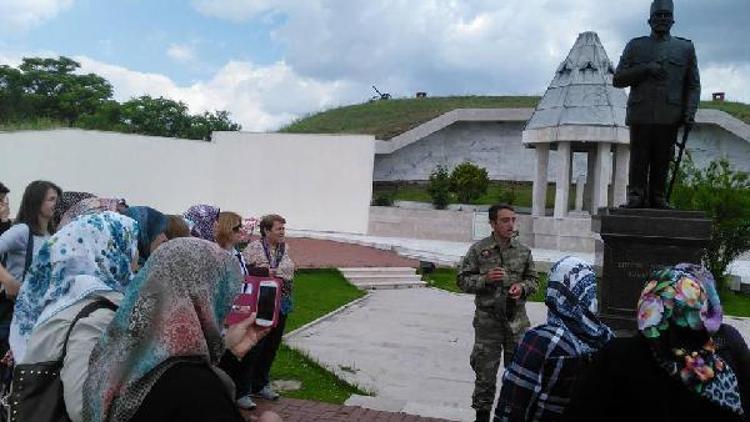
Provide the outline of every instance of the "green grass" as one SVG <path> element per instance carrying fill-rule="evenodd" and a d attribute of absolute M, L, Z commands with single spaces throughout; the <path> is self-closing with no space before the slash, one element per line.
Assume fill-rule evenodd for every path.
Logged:
<path fill-rule="evenodd" d="M 741 317 L 750 317 L 750 296 L 743 294 L 734 292 L 727 289 L 725 289 L 720 292 L 720 297 L 724 314 Z"/>
<path fill-rule="evenodd" d="M 452 292 L 461 292 L 456 283 L 456 270 L 452 268 L 438 268 L 432 273 L 423 275 L 423 279 L 432 287 L 433 287 Z"/>
<path fill-rule="evenodd" d="M 724 313 L 726 315 L 741 317 L 750 317 L 750 296 L 725 289 L 720 292 L 720 297 Z M 453 292 L 460 292 L 455 282 L 457 273 L 455 269 L 451 268 L 439 268 L 433 273 L 425 276 L 426 280 L 430 283 L 430 286 Z M 544 302 L 547 286 L 548 274 L 544 273 L 539 275 L 539 289 L 527 299 L 530 302 Z"/>
<path fill-rule="evenodd" d="M 396 136 L 449 111 L 460 108 L 534 108 L 539 101 L 539 97 L 521 96 L 455 96 L 453 97 L 431 97 L 420 99 L 395 99 L 345 106 L 324 111 L 304 117 L 280 129 L 281 132 L 298 133 L 333 133 L 372 134 L 378 139 L 389 139 Z"/>
<path fill-rule="evenodd" d="M 490 205 L 502 202 L 510 202 L 514 205 L 522 207 L 531 207 L 532 197 L 532 182 L 527 182 L 493 181 L 488 188 L 487 192 L 476 200 L 471 203 L 475 205 Z M 396 201 L 406 201 L 431 202 L 431 198 L 427 190 L 427 184 L 409 183 L 400 184 L 376 185 L 373 189 L 373 199 L 381 195 L 386 195 L 392 197 Z M 550 183 L 547 190 L 546 207 L 550 208 L 554 207 L 555 187 L 555 183 Z M 575 185 L 571 185 L 570 205 L 572 208 L 575 204 Z M 508 190 L 513 192 L 513 201 L 509 200 L 507 194 Z M 458 201 L 453 197 L 450 202 L 454 203 Z"/>
<path fill-rule="evenodd" d="M 295 308 L 288 318 L 285 332 L 289 332 L 326 314 L 366 294 L 346 281 L 344 277 L 335 269 L 325 269 L 321 270 L 301 270 L 296 272 L 293 294 Z M 271 371 L 271 378 L 277 380 L 301 380 L 302 388 L 296 391 L 280 392 L 286 397 L 341 404 L 353 394 L 365 395 L 367 393 L 337 377 L 303 354 L 282 344 L 274 361 Z"/>
<path fill-rule="evenodd" d="M 298 133 L 335 133 L 368 134 L 374 135 L 378 139 L 388 139 L 405 132 L 442 114 L 458 108 L 534 108 L 537 104 L 540 97 L 532 96 L 456 96 L 452 97 L 430 97 L 422 99 L 396 99 L 344 106 L 315 113 L 299 119 L 280 129 L 281 132 Z M 745 122 L 750 124 L 750 105 L 736 102 L 721 102 L 705 101 L 700 104 L 700 108 L 720 109 Z"/>
<path fill-rule="evenodd" d="M 272 378 L 278 380 L 298 380 L 302 382 L 302 389 L 294 391 L 281 392 L 282 396 L 292 398 L 339 404 L 343 404 L 352 394 L 367 395 L 368 393 L 342 380 L 300 352 L 282 344 L 274 361 L 271 373 Z"/>
<path fill-rule="evenodd" d="M 749 124 L 750 124 L 750 105 L 737 102 L 726 102 L 702 101 L 700 104 L 700 108 L 717 109 L 725 112 Z"/>
<path fill-rule="evenodd" d="M 298 270 L 295 276 L 293 295 L 294 305 L 294 311 L 289 315 L 286 326 L 286 331 L 289 332 L 319 318 L 340 307 L 366 294 L 351 284 L 336 269 Z"/>
<path fill-rule="evenodd" d="M 437 268 L 434 273 L 424 275 L 424 277 L 430 286 L 452 292 L 461 292 L 456 283 L 457 271 L 453 268 Z M 539 287 L 537 291 L 526 300 L 530 302 L 543 302 L 546 294 L 547 281 L 548 275 L 546 274 L 539 274 Z"/>
<path fill-rule="evenodd" d="M 59 121 L 46 118 L 37 118 L 23 121 L 16 121 L 0 122 L 0 132 L 26 131 L 37 130 L 48 130 L 69 127 L 66 123 Z"/>

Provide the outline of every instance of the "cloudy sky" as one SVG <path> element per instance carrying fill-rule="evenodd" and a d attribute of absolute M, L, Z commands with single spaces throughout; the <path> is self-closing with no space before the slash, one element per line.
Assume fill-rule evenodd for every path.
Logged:
<path fill-rule="evenodd" d="M 194 112 L 224 108 L 249 131 L 273 130 L 299 116 L 326 108 L 361 102 L 373 95 L 372 84 L 396 97 L 411 96 L 419 90 L 432 95 L 541 95 L 580 32 L 596 30 L 615 64 L 628 38 L 648 34 L 647 19 L 650 0 L 591 1 L 587 0 L 99 0 L 0 0 L 0 64 L 19 65 L 21 57 L 67 55 L 82 63 L 84 72 L 96 72 L 113 83 L 117 100 L 125 100 L 140 95 L 165 96 L 186 102 Z M 672 33 L 695 40 L 702 77 L 704 99 L 714 91 L 726 91 L 730 100 L 750 102 L 750 0 L 676 0 L 676 22 Z"/>

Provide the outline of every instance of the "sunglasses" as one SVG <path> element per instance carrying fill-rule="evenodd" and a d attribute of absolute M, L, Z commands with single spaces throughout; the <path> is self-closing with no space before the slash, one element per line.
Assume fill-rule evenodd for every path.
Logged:
<path fill-rule="evenodd" d="M 232 226 L 232 231 L 236 233 L 239 232 L 242 227 L 242 225 L 241 223 L 237 225 L 233 227 Z"/>

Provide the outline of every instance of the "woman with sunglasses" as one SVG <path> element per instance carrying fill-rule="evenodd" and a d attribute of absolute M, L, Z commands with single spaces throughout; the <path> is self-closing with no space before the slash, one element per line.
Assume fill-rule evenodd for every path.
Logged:
<path fill-rule="evenodd" d="M 248 275 L 247 269 L 244 258 L 240 252 L 236 247 L 242 240 L 242 217 L 238 214 L 233 212 L 225 211 L 219 213 L 213 229 L 215 236 L 215 240 L 217 244 L 231 254 L 237 259 L 240 270 L 243 276 Z"/>

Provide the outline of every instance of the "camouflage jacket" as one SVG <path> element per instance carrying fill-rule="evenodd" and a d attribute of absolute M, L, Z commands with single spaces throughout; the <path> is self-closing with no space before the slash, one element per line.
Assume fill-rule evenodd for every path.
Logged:
<path fill-rule="evenodd" d="M 508 247 L 502 247 L 491 235 L 471 246 L 458 268 L 457 284 L 462 291 L 475 294 L 475 304 L 478 309 L 489 312 L 500 318 L 508 318 L 512 326 L 514 322 L 529 324 L 524 305 L 526 298 L 538 289 L 538 282 L 533 260 L 531 250 L 516 240 L 512 240 Z M 490 269 L 500 266 L 506 270 L 506 277 L 500 282 L 495 283 L 484 280 Z M 524 291 L 521 299 L 517 301 L 508 300 L 508 291 L 514 283 L 521 283 Z"/>

